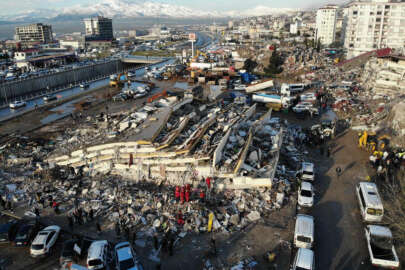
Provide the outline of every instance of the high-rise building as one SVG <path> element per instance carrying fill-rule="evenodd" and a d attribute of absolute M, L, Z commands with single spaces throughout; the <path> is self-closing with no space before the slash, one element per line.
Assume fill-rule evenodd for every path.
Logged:
<path fill-rule="evenodd" d="M 24 43 L 41 43 L 45 44 L 53 41 L 52 25 L 45 25 L 41 23 L 36 23 L 38 24 L 34 24 L 23 26 L 19 26 L 15 28 L 15 40 Z"/>
<path fill-rule="evenodd" d="M 85 19 L 84 18 L 86 39 L 89 40 L 112 40 L 113 38 L 113 34 L 112 19 L 107 18 L 100 16 L 96 16 L 98 17 L 94 17 Z"/>
<path fill-rule="evenodd" d="M 382 0 L 360 1 L 348 3 L 345 21 L 344 46 L 348 51 L 347 57 L 351 58 L 363 53 L 377 49 L 385 48 L 399 49 L 405 47 L 405 2 Z"/>
<path fill-rule="evenodd" d="M 337 6 L 328 5 L 319 9 L 318 8 L 316 19 L 316 30 L 315 34 L 316 40 L 320 42 L 323 45 L 328 45 L 335 42 L 336 30 Z"/>

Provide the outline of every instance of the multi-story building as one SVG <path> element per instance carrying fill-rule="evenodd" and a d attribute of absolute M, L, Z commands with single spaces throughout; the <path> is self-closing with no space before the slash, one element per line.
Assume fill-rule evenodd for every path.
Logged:
<path fill-rule="evenodd" d="M 302 26 L 303 26 L 302 19 L 299 17 L 295 17 L 294 16 L 293 21 L 290 25 L 290 33 L 293 34 L 298 34 L 298 30 L 299 32 Z"/>
<path fill-rule="evenodd" d="M 386 0 L 373 0 L 365 2 L 353 2 L 348 4 L 347 9 L 346 21 L 345 25 L 344 46 L 348 51 L 347 57 L 351 58 L 363 53 L 377 49 L 384 48 L 400 49 L 405 47 L 405 2 L 397 2 Z"/>
<path fill-rule="evenodd" d="M 53 40 L 52 26 L 50 25 L 45 25 L 41 23 L 36 23 L 38 24 L 34 24 L 23 26 L 19 26 L 15 28 L 15 39 L 16 41 L 20 41 L 22 43 L 40 43 L 44 44 L 52 42 Z"/>
<path fill-rule="evenodd" d="M 102 40 L 111 41 L 113 38 L 113 34 L 112 19 L 107 18 L 100 16 L 96 16 L 98 17 L 95 17 L 84 19 L 85 27 L 86 40 Z"/>
<path fill-rule="evenodd" d="M 335 42 L 336 30 L 337 6 L 328 5 L 319 9 L 318 8 L 316 19 L 316 30 L 315 34 L 316 40 L 320 42 L 323 45 L 328 45 Z"/>

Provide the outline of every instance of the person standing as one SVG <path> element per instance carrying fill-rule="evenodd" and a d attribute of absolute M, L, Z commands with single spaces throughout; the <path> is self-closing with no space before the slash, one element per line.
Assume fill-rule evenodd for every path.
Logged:
<path fill-rule="evenodd" d="M 336 173 L 338 178 L 339 178 L 342 172 L 341 168 L 339 166 L 337 167 L 336 168 Z"/>
<path fill-rule="evenodd" d="M 68 218 L 68 223 L 70 231 L 73 232 L 74 226 L 73 221 L 73 217 L 69 215 Z"/>
<path fill-rule="evenodd" d="M 175 198 L 177 202 L 179 201 L 180 197 L 180 188 L 181 187 L 177 186 L 175 188 Z"/>
<path fill-rule="evenodd" d="M 102 230 L 100 223 L 97 221 L 96 226 L 98 236 L 99 235 L 101 234 Z"/>
<path fill-rule="evenodd" d="M 217 255 L 216 242 L 214 237 L 212 236 L 211 235 L 210 243 L 210 247 L 213 254 L 215 256 Z"/>
<path fill-rule="evenodd" d="M 184 198 L 185 194 L 184 187 L 181 187 L 180 194 L 180 201 L 182 205 L 184 202 Z"/>

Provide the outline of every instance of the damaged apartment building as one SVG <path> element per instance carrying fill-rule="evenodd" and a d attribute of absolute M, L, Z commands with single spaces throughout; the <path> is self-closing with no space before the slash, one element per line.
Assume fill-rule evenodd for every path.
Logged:
<path fill-rule="evenodd" d="M 388 55 L 384 57 L 374 57 L 369 60 L 366 64 L 363 73 L 362 80 L 365 84 L 365 87 L 369 89 L 374 91 L 375 94 L 393 96 L 399 95 L 404 93 L 405 89 L 405 57 L 401 56 Z"/>
<path fill-rule="evenodd" d="M 115 132 L 99 136 L 97 140 L 81 140 L 82 143 L 69 144 L 72 138 L 66 140 L 64 154 L 59 150 L 52 153 L 48 159 L 50 163 L 84 169 L 90 173 L 107 173 L 119 175 L 132 180 L 152 179 L 174 185 L 182 185 L 199 181 L 204 177 L 215 177 L 217 188 L 233 188 L 237 189 L 257 187 L 271 187 L 277 166 L 282 139 L 283 131 L 278 121 L 272 121 L 271 111 L 260 111 L 253 105 L 217 102 L 205 102 L 185 96 L 184 98 L 169 97 L 156 100 L 135 111 L 127 112 L 119 117 L 104 115 L 96 123 L 97 127 L 92 131 L 115 127 Z"/>

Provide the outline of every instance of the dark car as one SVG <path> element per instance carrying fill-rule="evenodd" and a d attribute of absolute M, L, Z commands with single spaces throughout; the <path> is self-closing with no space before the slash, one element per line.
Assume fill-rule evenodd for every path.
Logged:
<path fill-rule="evenodd" d="M 25 246 L 30 245 L 30 244 L 36 235 L 40 230 L 41 229 L 39 224 L 37 224 L 33 221 L 32 221 L 25 224 L 23 224 L 19 227 L 14 239 L 14 242 L 15 246 Z"/>
<path fill-rule="evenodd" d="M 93 240 L 89 238 L 83 237 L 84 238 L 80 238 L 72 239 L 68 240 L 63 243 L 61 254 L 59 259 L 60 265 L 62 265 L 68 262 L 73 262 L 86 257 L 88 249 L 93 241 Z"/>
<path fill-rule="evenodd" d="M 0 225 L 0 242 L 8 242 L 13 241 L 14 238 L 17 230 L 18 228 L 18 223 L 13 221 L 2 225 Z"/>

